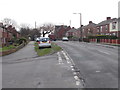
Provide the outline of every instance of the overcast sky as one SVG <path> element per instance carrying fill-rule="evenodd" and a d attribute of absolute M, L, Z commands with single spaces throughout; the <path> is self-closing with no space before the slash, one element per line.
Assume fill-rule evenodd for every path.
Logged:
<path fill-rule="evenodd" d="M 70 25 L 70 19 L 71 21 L 71 26 L 74 27 L 78 28 L 79 26 L 80 19 L 80 15 L 78 14 L 72 14 L 75 13 L 82 13 L 82 23 L 83 25 L 87 25 L 89 21 L 92 21 L 97 24 L 98 23 L 106 19 L 106 17 L 118 18 L 118 3 L 120 0 L 0 0 L 0 20 L 1 20 L 7 17 L 8 18 L 14 19 L 19 25 L 22 23 L 26 23 L 32 25 L 30 26 L 34 27 L 35 20 L 37 22 L 37 26 L 38 26 L 44 23 L 62 24 L 66 25 Z"/>

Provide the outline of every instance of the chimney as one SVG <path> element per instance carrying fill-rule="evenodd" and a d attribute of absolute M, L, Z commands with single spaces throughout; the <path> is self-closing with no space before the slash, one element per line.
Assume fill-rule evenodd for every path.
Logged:
<path fill-rule="evenodd" d="M 3 26 L 3 23 L 0 23 L 0 26 Z"/>
<path fill-rule="evenodd" d="M 74 29 L 74 27 L 71 28 Z"/>
<path fill-rule="evenodd" d="M 10 30 L 12 29 L 12 25 L 10 25 L 6 28 Z"/>
<path fill-rule="evenodd" d="M 15 27 L 12 28 L 15 30 Z"/>
<path fill-rule="evenodd" d="M 12 28 L 12 25 L 9 25 L 8 28 Z"/>
<path fill-rule="evenodd" d="M 110 17 L 105 18 L 108 20 L 109 20 L 112 18 Z"/>
<path fill-rule="evenodd" d="M 89 24 L 93 23 L 91 22 L 93 21 L 89 21 Z"/>

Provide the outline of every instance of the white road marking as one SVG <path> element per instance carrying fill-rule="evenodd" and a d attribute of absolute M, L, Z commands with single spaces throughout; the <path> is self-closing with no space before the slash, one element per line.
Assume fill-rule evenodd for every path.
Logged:
<path fill-rule="evenodd" d="M 72 67 L 72 71 L 76 71 L 73 69 Z"/>
<path fill-rule="evenodd" d="M 76 81 L 76 85 L 80 85 L 80 81 Z"/>
<path fill-rule="evenodd" d="M 97 71 L 95 72 L 99 72 L 101 71 Z"/>
<path fill-rule="evenodd" d="M 74 76 L 75 80 L 79 80 L 78 76 Z"/>
<path fill-rule="evenodd" d="M 62 58 L 61 57 L 60 52 L 57 53 L 58 57 L 58 60 L 59 64 L 63 64 Z"/>
<path fill-rule="evenodd" d="M 108 55 L 110 55 L 110 53 L 104 51 L 98 50 L 99 52 L 104 53 Z"/>
<path fill-rule="evenodd" d="M 72 65 L 75 65 L 72 59 L 66 51 L 64 49 L 64 51 L 69 58 L 69 62 L 70 61 Z"/>
<path fill-rule="evenodd" d="M 67 61 L 67 63 L 71 63 L 70 67 L 72 68 L 72 71 L 75 71 L 75 69 L 73 68 L 75 65 L 72 59 L 68 54 L 66 51 L 60 51 L 62 52 L 64 56 Z M 74 77 L 74 78 L 76 82 L 77 87 L 78 86 L 82 84 L 81 83 L 79 77 L 78 77 L 76 72 L 73 72 Z M 58 52 L 58 56 L 59 58 L 59 54 Z"/>
<path fill-rule="evenodd" d="M 78 73 L 74 72 L 73 71 L 73 75 L 76 75 Z"/>
<path fill-rule="evenodd" d="M 62 51 L 62 52 L 64 56 L 67 61 L 67 63 L 70 63 L 70 61 L 68 57 L 64 51 Z"/>

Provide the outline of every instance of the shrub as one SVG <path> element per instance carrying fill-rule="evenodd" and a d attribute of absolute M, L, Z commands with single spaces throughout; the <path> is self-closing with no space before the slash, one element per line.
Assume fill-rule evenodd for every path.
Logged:
<path fill-rule="evenodd" d="M 105 35 L 97 35 L 95 36 L 88 36 L 89 39 L 118 39 L 118 37 L 117 36 Z"/>
<path fill-rule="evenodd" d="M 84 43 L 85 42 L 89 42 L 89 39 L 87 38 L 83 38 Z"/>
<path fill-rule="evenodd" d="M 17 41 L 17 43 L 21 44 L 24 43 L 22 42 L 27 43 L 27 39 L 22 37 L 23 38 L 19 38 Z"/>

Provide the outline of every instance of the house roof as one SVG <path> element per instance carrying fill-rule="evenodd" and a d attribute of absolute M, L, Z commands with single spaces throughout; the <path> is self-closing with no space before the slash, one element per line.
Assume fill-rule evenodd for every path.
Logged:
<path fill-rule="evenodd" d="M 89 23 L 89 24 L 82 27 L 83 28 L 95 27 L 97 24 L 93 23 Z"/>
<path fill-rule="evenodd" d="M 55 31 L 57 31 L 61 30 L 61 28 L 67 29 L 69 26 L 65 25 L 56 25 L 55 27 Z"/>
<path fill-rule="evenodd" d="M 67 31 L 68 32 L 76 32 L 77 29 L 69 29 L 71 30 Z"/>
<path fill-rule="evenodd" d="M 117 18 L 112 18 L 114 19 L 106 20 L 105 20 L 97 24 L 96 26 L 100 26 L 104 25 L 109 24 L 112 22 L 117 20 Z"/>

